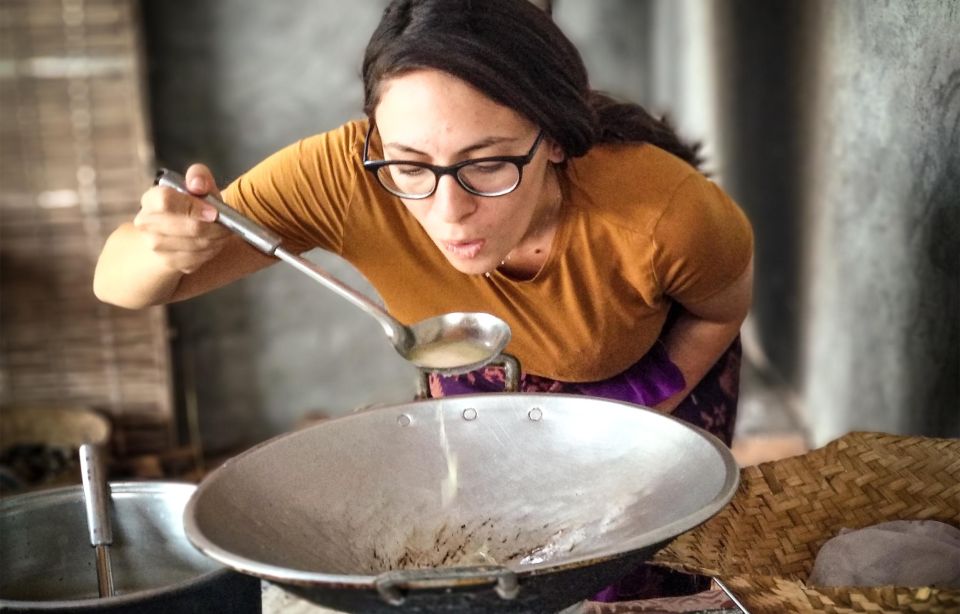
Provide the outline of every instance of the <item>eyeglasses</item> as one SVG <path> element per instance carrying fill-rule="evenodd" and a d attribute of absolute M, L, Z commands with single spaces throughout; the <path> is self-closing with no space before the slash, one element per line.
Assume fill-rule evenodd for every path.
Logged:
<path fill-rule="evenodd" d="M 460 186 L 471 194 L 486 197 L 502 196 L 515 190 L 521 182 L 523 168 L 531 162 L 544 135 L 541 129 L 527 154 L 522 156 L 497 156 L 463 160 L 451 166 L 440 166 L 418 161 L 386 160 L 368 160 L 368 151 L 374 125 L 371 121 L 364 146 L 362 160 L 364 168 L 374 174 L 382 186 L 391 193 L 401 198 L 417 200 L 428 198 L 435 192 L 440 178 L 444 175 L 453 175 Z"/>

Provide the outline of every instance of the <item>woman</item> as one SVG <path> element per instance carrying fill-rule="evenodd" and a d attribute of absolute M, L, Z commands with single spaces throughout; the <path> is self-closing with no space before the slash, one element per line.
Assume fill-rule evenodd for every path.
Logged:
<path fill-rule="evenodd" d="M 321 247 L 345 257 L 373 283 L 393 314 L 406 323 L 450 311 L 485 311 L 508 321 L 514 335 L 507 350 L 521 361 L 521 390 L 574 392 L 629 400 L 672 413 L 731 441 L 739 365 L 738 330 L 749 307 L 752 276 L 752 235 L 748 221 L 726 195 L 696 170 L 697 152 L 638 106 L 618 103 L 591 90 L 578 52 L 546 15 L 525 0 L 399 0 L 389 5 L 367 48 L 363 66 L 366 119 L 300 141 L 271 156 L 228 186 L 221 195 L 227 203 L 281 235 L 291 252 Z M 210 206 L 165 188 L 147 190 L 136 218 L 110 235 L 98 264 L 94 288 L 101 300 L 132 308 L 187 299 L 242 277 L 275 262 L 213 222 L 217 214 Z M 431 377 L 434 395 L 497 389 L 503 376 L 495 367 L 458 377 Z M 186 172 L 189 189 L 198 196 L 218 192 L 210 171 L 196 164 Z M 632 596 L 613 588 L 602 596 L 610 600 Z"/>

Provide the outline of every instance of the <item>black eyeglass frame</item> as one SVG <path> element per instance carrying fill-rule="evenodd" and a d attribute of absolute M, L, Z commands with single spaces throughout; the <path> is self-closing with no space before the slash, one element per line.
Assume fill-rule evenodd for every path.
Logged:
<path fill-rule="evenodd" d="M 523 168 L 532 161 L 545 134 L 541 129 L 527 154 L 519 156 L 496 156 L 468 159 L 449 166 L 441 166 L 418 161 L 392 160 L 368 160 L 369 146 L 375 123 L 371 121 L 367 133 L 362 154 L 362 163 L 365 169 L 373 174 L 381 186 L 390 193 L 401 198 L 412 200 L 420 200 L 428 198 L 434 194 L 439 184 L 441 177 L 445 175 L 452 175 L 458 184 L 469 193 L 483 197 L 494 197 L 506 195 L 516 190 L 522 181 Z M 505 162 L 517 166 L 518 176 L 516 183 L 508 189 L 492 193 L 478 191 L 472 188 L 460 177 L 459 172 L 462 168 L 478 163 Z M 378 171 L 385 166 L 400 164 L 419 167 L 431 171 L 435 176 L 434 187 L 428 192 L 421 195 L 411 195 L 395 191 L 383 183 Z"/>

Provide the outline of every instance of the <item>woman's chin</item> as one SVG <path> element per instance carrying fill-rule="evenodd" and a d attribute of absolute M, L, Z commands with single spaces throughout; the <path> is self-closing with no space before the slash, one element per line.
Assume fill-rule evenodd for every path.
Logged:
<path fill-rule="evenodd" d="M 486 259 L 472 258 L 468 259 L 460 258 L 446 254 L 447 260 L 450 265 L 459 272 L 468 275 L 481 275 L 496 270 L 497 264 Z"/>

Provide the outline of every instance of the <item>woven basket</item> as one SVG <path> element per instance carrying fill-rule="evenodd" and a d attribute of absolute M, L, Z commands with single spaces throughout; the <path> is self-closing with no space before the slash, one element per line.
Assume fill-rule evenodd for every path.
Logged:
<path fill-rule="evenodd" d="M 960 591 L 925 587 L 818 587 L 805 584 L 821 546 L 843 528 L 857 529 L 892 520 L 937 520 L 960 528 L 960 440 L 894 436 L 886 434 L 858 432 L 849 434 L 807 454 L 742 469 L 740 487 L 730 504 L 705 524 L 680 536 L 654 558 L 654 563 L 682 571 L 711 576 L 720 580 L 752 614 L 796 612 L 960 612 Z"/>

